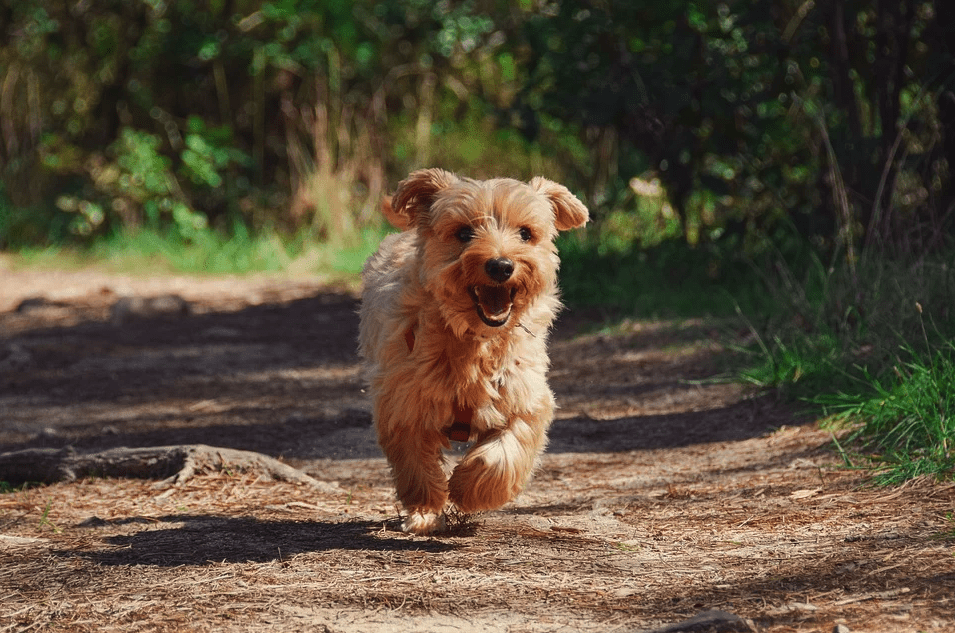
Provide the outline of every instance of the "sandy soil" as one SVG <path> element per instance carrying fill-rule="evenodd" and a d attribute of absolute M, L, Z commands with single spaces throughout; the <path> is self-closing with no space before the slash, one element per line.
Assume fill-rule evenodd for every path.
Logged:
<path fill-rule="evenodd" d="M 62 273 L 0 269 L 0 451 L 67 446 L 90 452 L 109 448 L 197 444 L 255 451 L 279 458 L 326 484 L 321 489 L 279 481 L 239 465 L 206 470 L 176 488 L 151 480 L 90 478 L 0 493 L 0 631 L 641 631 L 679 622 L 710 608 L 747 618 L 758 631 L 955 631 L 955 484 L 918 481 L 894 490 L 867 487 L 862 473 L 841 468 L 824 431 L 768 397 L 710 378 L 726 368 L 721 329 L 704 322 L 634 322 L 595 335 L 592 315 L 567 313 L 553 335 L 551 381 L 561 407 L 541 469 L 525 494 L 501 511 L 483 514 L 445 536 L 426 538 L 401 534 L 387 469 L 373 439 L 356 359 L 357 303 L 353 292 L 311 280 L 278 278 L 137 278 L 82 271 Z M 170 294 L 183 298 L 189 310 L 114 313 L 123 296 L 146 298 Z"/>

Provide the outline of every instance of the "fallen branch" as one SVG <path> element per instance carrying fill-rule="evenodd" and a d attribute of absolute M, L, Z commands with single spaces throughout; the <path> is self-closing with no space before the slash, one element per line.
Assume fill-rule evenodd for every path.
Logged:
<path fill-rule="evenodd" d="M 62 481 L 74 481 L 85 477 L 160 478 L 159 485 L 180 486 L 204 469 L 248 471 L 253 470 L 262 471 L 273 479 L 304 485 L 326 492 L 341 492 L 336 485 L 319 481 L 292 467 L 260 453 L 198 444 L 135 448 L 119 447 L 95 453 L 79 453 L 72 447 L 57 449 L 27 449 L 0 454 L 0 480 L 14 485 L 27 482 L 52 483 Z"/>
<path fill-rule="evenodd" d="M 887 600 L 910 592 L 911 590 L 907 587 L 903 587 L 896 589 L 871 593 L 867 593 L 854 596 L 833 603 L 833 606 L 843 606 L 854 603 L 871 600 Z"/>

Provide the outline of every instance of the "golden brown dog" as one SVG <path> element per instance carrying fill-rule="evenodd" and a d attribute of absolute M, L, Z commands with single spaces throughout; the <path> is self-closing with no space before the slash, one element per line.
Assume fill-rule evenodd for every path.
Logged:
<path fill-rule="evenodd" d="M 445 511 L 451 506 L 464 513 L 500 507 L 518 495 L 530 478 L 553 418 L 554 398 L 546 381 L 548 331 L 560 306 L 555 278 L 559 262 L 554 241 L 558 231 L 580 227 L 589 219 L 586 207 L 564 186 L 539 177 L 525 183 L 510 179 L 472 180 L 438 169 L 418 170 L 400 183 L 391 201 L 384 202 L 385 216 L 403 232 L 387 237 L 364 267 L 359 346 L 366 363 L 378 440 L 391 466 L 398 496 L 408 514 L 402 528 L 421 535 L 445 529 Z M 451 439 L 475 442 L 448 477 L 442 447 L 449 447 Z"/>

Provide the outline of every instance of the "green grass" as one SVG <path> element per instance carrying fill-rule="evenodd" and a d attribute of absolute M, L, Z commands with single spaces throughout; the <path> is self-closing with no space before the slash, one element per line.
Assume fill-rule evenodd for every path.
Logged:
<path fill-rule="evenodd" d="M 884 484 L 894 484 L 923 475 L 951 478 L 955 473 L 955 344 L 949 343 L 939 349 L 920 353 L 908 347 L 903 352 L 909 360 L 896 364 L 886 378 L 876 378 L 865 372 L 861 391 L 841 392 L 817 396 L 813 401 L 830 413 L 826 423 L 833 429 L 850 429 L 848 440 L 856 443 L 876 470 L 876 482 Z"/>
<path fill-rule="evenodd" d="M 62 531 L 59 527 L 50 520 L 50 515 L 53 503 L 52 499 L 49 499 L 46 504 L 42 512 L 38 527 L 38 528 L 49 527 L 54 533 L 58 533 Z"/>
<path fill-rule="evenodd" d="M 924 475 L 946 478 L 955 477 L 955 313 L 955 273 L 949 263 L 955 259 L 950 251 L 935 259 L 927 258 L 908 263 L 879 260 L 862 261 L 854 275 L 846 269 L 806 266 L 804 276 L 797 278 L 791 267 L 781 266 L 775 282 L 767 284 L 767 293 L 774 296 L 775 309 L 748 320 L 752 342 L 745 350 L 750 364 L 738 373 L 740 381 L 778 390 L 791 399 L 799 400 L 824 419 L 833 431 L 845 431 L 837 448 L 853 466 L 863 465 L 872 472 L 876 483 L 889 485 Z"/>
<path fill-rule="evenodd" d="M 230 236 L 213 231 L 204 231 L 194 240 L 185 240 L 173 235 L 165 235 L 150 231 L 142 231 L 120 234 L 94 245 L 89 253 L 93 258 L 107 262 L 123 262 L 126 267 L 148 266 L 157 263 L 168 266 L 177 272 L 215 274 L 281 271 L 287 267 L 295 254 L 295 245 L 286 245 L 273 234 L 265 234 L 253 237 L 242 225 L 237 225 Z"/>
<path fill-rule="evenodd" d="M 19 265 L 41 268 L 74 269 L 93 266 L 110 271 L 136 274 L 169 273 L 219 275 L 223 274 L 238 275 L 257 273 L 284 272 L 300 274 L 321 274 L 334 277 L 356 278 L 364 261 L 375 249 L 383 234 L 381 229 L 365 229 L 344 243 L 334 244 L 318 241 L 305 230 L 289 236 L 268 229 L 254 234 L 239 223 L 228 233 L 210 230 L 204 231 L 193 239 L 187 240 L 172 232 L 163 233 L 146 229 L 119 233 L 102 238 L 85 247 L 61 247 L 25 248 L 18 251 L 16 259 Z"/>
<path fill-rule="evenodd" d="M 738 374 L 740 381 L 763 388 L 786 389 L 797 387 L 800 392 L 816 392 L 845 379 L 845 371 L 842 365 L 841 346 L 836 337 L 830 333 L 785 340 L 777 334 L 768 342 L 755 333 L 756 344 L 747 348 L 736 347 L 736 351 L 756 361 L 740 369 Z"/>
<path fill-rule="evenodd" d="M 937 535 L 937 538 L 944 540 L 955 540 L 955 513 L 951 512 L 948 512 L 945 517 L 946 523 L 948 524 L 949 528 L 943 531 Z M 951 554 L 955 557 L 955 551 Z"/>

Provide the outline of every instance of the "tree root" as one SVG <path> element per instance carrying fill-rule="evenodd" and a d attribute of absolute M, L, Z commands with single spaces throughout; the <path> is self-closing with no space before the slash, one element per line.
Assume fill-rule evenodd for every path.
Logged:
<path fill-rule="evenodd" d="M 257 470 L 262 471 L 273 479 L 304 485 L 324 492 L 335 493 L 341 492 L 337 485 L 319 481 L 296 469 L 261 453 L 196 444 L 137 448 L 119 447 L 95 453 L 80 454 L 72 447 L 57 449 L 28 449 L 0 454 L 0 480 L 14 485 L 29 482 L 50 483 L 62 481 L 73 481 L 86 477 L 161 478 L 157 485 L 175 487 L 182 485 L 204 469 L 220 470 L 233 469 L 238 471 Z"/>

